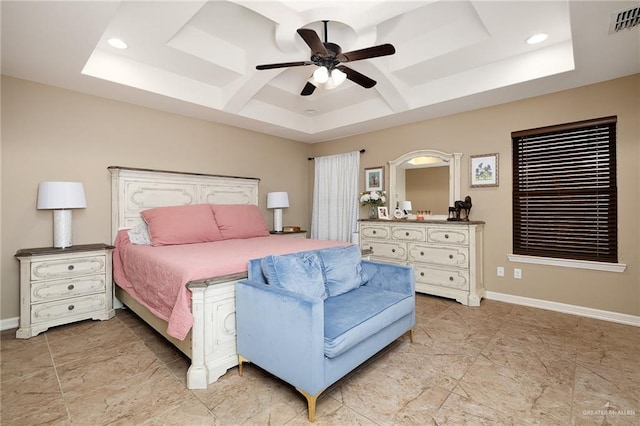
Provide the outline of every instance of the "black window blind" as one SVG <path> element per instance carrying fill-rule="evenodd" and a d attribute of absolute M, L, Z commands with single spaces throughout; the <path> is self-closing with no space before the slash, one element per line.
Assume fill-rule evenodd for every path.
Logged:
<path fill-rule="evenodd" d="M 617 196 L 616 173 L 616 117 L 608 117 L 600 119 L 591 120 L 512 133 L 513 155 L 513 250 L 514 254 L 617 263 Z"/>

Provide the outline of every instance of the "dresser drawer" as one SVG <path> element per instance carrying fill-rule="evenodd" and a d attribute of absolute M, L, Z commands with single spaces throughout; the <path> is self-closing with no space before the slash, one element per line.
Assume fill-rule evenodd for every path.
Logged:
<path fill-rule="evenodd" d="M 468 245 L 469 241 L 469 233 L 467 228 L 460 227 L 456 228 L 427 228 L 427 242 L 438 243 L 457 244 Z"/>
<path fill-rule="evenodd" d="M 436 266 L 430 266 L 422 264 L 415 264 L 415 280 L 422 283 L 463 290 L 469 290 L 469 270 L 464 270 L 450 269 L 440 268 Z"/>
<path fill-rule="evenodd" d="M 468 247 L 444 246 L 435 246 L 423 244 L 410 244 L 408 250 L 408 258 L 410 262 L 424 262 L 437 264 L 447 266 L 455 266 L 463 268 L 468 267 L 469 250 Z"/>
<path fill-rule="evenodd" d="M 404 261 L 407 259 L 406 247 L 406 243 L 398 243 L 383 241 L 376 241 L 369 240 L 361 242 L 361 249 L 369 249 L 373 250 L 372 256 L 375 258 L 385 258 Z"/>
<path fill-rule="evenodd" d="M 106 284 L 105 281 L 105 275 L 100 275 L 86 276 L 68 279 L 44 281 L 35 282 L 31 288 L 31 299 L 32 303 L 36 303 L 71 297 L 75 297 L 95 293 L 104 293 Z"/>
<path fill-rule="evenodd" d="M 361 234 L 360 239 L 371 239 L 373 238 L 378 239 L 386 239 L 390 238 L 390 230 L 389 226 L 385 225 L 368 224 L 361 226 Z"/>
<path fill-rule="evenodd" d="M 105 294 L 96 294 L 92 295 L 79 297 L 56 301 L 37 304 L 32 305 L 31 310 L 31 323 L 36 324 L 40 322 L 47 322 L 88 313 L 104 311 L 106 307 L 106 298 Z"/>
<path fill-rule="evenodd" d="M 405 227 L 399 227 L 392 227 L 391 230 L 392 238 L 396 240 L 409 241 L 418 241 L 422 242 L 426 241 L 426 235 L 425 228 Z"/>
<path fill-rule="evenodd" d="M 101 273 L 105 272 L 106 256 L 87 256 L 85 257 L 78 257 L 62 259 L 56 259 L 44 261 L 35 261 L 31 263 L 31 281 L 61 278 L 67 278 L 77 276 Z"/>

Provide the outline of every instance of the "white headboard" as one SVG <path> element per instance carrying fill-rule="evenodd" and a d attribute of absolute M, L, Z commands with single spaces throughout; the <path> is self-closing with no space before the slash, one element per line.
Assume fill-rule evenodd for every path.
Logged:
<path fill-rule="evenodd" d="M 112 195 L 112 242 L 120 229 L 131 228 L 142 221 L 140 213 L 144 210 L 156 207 L 205 203 L 216 204 L 253 204 L 258 205 L 258 178 L 237 177 L 155 170 L 110 166 Z"/>

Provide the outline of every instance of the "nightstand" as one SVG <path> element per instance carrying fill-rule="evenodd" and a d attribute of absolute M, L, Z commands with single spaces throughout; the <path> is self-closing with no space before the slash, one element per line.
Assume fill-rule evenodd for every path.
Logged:
<path fill-rule="evenodd" d="M 287 237 L 306 239 L 307 237 L 307 231 L 305 230 L 302 230 L 298 231 L 282 232 L 270 231 L 271 236 L 272 235 L 276 235 L 289 236 Z"/>
<path fill-rule="evenodd" d="M 35 336 L 51 327 L 87 319 L 107 320 L 113 317 L 115 313 L 112 304 L 112 251 L 114 247 L 106 244 L 74 245 L 63 249 L 50 247 L 43 248 L 21 249 L 14 255 L 20 262 L 20 327 L 16 333 L 16 337 L 25 339 Z"/>

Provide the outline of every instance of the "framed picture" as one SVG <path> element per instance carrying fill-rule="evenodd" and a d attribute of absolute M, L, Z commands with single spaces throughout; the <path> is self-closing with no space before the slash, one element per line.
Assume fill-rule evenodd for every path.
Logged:
<path fill-rule="evenodd" d="M 469 176 L 470 180 L 470 187 L 495 187 L 499 186 L 499 153 L 491 153 L 493 154 L 476 155 L 470 156 L 469 164 L 470 164 Z"/>
<path fill-rule="evenodd" d="M 377 206 L 378 214 L 378 218 L 381 219 L 390 219 L 388 208 L 385 206 L 379 206 L 378 208 Z"/>
<path fill-rule="evenodd" d="M 384 186 L 383 177 L 383 167 L 377 167 L 373 168 L 365 168 L 365 191 L 382 191 Z"/>

